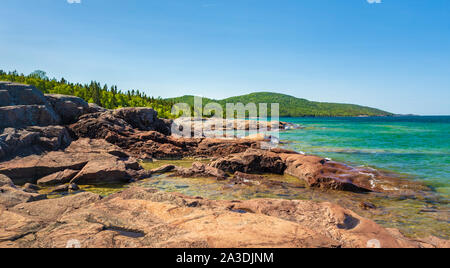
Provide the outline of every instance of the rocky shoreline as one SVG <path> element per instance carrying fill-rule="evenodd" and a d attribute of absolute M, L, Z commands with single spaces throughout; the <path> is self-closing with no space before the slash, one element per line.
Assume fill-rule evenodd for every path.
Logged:
<path fill-rule="evenodd" d="M 151 178 L 155 174 L 170 172 L 179 177 L 209 177 L 236 183 L 252 184 L 264 179 L 259 174 L 289 174 L 305 182 L 308 187 L 330 190 L 361 193 L 376 192 L 397 195 L 414 195 L 429 190 L 425 186 L 396 178 L 375 170 L 353 167 L 316 156 L 306 155 L 278 148 L 263 149 L 264 137 L 236 139 L 182 138 L 171 135 L 171 120 L 160 119 L 154 110 L 147 108 L 125 108 L 111 111 L 87 103 L 76 97 L 57 95 L 44 95 L 31 86 L 0 82 L 0 95 L 5 97 L 0 105 L 0 247 L 65 247 L 68 240 L 77 239 L 83 247 L 368 247 L 368 242 L 378 241 L 381 247 L 449 247 L 448 241 L 432 237 L 421 240 L 408 239 L 397 230 L 384 228 L 337 205 L 307 201 L 292 201 L 269 199 L 242 201 L 216 201 L 134 187 L 104 198 L 98 195 L 79 191 L 79 186 L 86 185 L 128 183 Z M 153 170 L 146 170 L 140 164 L 140 160 L 165 159 L 181 159 L 186 157 L 212 159 L 208 163 L 196 162 L 189 168 L 172 165 Z M 73 195 L 51 200 L 39 192 L 39 187 L 54 187 L 53 192 L 72 192 Z"/>

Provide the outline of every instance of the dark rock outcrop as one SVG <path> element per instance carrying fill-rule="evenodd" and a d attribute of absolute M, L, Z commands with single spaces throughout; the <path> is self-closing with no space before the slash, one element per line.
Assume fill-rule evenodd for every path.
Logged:
<path fill-rule="evenodd" d="M 61 121 L 60 117 L 52 108 L 42 92 L 31 86 L 21 84 L 5 82 L 0 82 L 0 94 L 1 98 L 0 107 L 0 129 L 8 128 L 9 127 L 18 128 L 30 126 L 43 126 L 56 125 L 62 122 Z"/>
<path fill-rule="evenodd" d="M 111 157 L 110 159 L 96 160 L 92 160 L 87 163 L 83 168 L 70 182 L 82 185 L 88 185 L 106 183 L 126 183 L 130 181 L 132 177 L 127 171 L 127 169 L 123 161 Z"/>
<path fill-rule="evenodd" d="M 70 144 L 72 140 L 66 128 L 62 126 L 53 126 L 41 127 L 33 126 L 22 129 L 6 128 L 0 135 L 0 160 L 9 159 L 18 156 L 22 157 L 34 154 L 41 154 L 48 151 L 54 151 L 63 149 Z"/>
<path fill-rule="evenodd" d="M 70 128 L 74 135 L 81 138 L 100 139 L 104 139 L 111 143 L 116 145 L 131 155 L 140 159 L 163 158 L 177 159 L 188 156 L 225 156 L 232 153 L 240 153 L 251 147 L 257 147 L 258 142 L 250 140 L 237 140 L 201 139 L 195 139 L 179 138 L 167 135 L 170 128 L 171 120 L 154 119 L 155 112 L 149 108 L 144 109 L 126 108 L 113 111 L 109 111 L 102 113 L 88 114 L 80 117 L 80 120 L 76 123 L 71 125 Z"/>
<path fill-rule="evenodd" d="M 77 97 L 64 95 L 54 94 L 47 94 L 45 96 L 53 108 L 55 112 L 59 115 L 61 119 L 61 123 L 65 125 L 73 123 L 77 121 L 80 116 L 90 112 L 90 108 L 88 104 L 82 99 Z"/>
<path fill-rule="evenodd" d="M 211 163 L 211 166 L 227 172 L 233 173 L 237 171 L 248 173 L 256 173 L 260 174 L 267 173 L 279 174 L 283 174 L 286 168 L 286 165 L 278 155 L 272 152 L 263 150 L 249 149 L 242 153 L 234 154 L 218 159 Z"/>
<path fill-rule="evenodd" d="M 157 118 L 157 112 L 149 108 L 123 108 L 112 111 L 108 111 L 100 113 L 89 114 L 81 117 L 79 121 L 71 126 L 71 128 L 78 137 L 87 138 L 99 138 L 114 142 L 114 137 L 128 137 L 139 131 L 156 131 L 166 135 L 170 135 L 170 125 L 165 121 Z"/>
<path fill-rule="evenodd" d="M 42 126 L 57 125 L 60 123 L 60 119 L 58 115 L 49 107 L 44 105 L 17 105 L 15 106 L 10 106 L 0 107 L 0 129 L 11 127 L 16 128 L 20 128 L 28 126 Z"/>
<path fill-rule="evenodd" d="M 47 103 L 46 99 L 43 93 L 37 89 L 35 87 L 23 84 L 8 82 L 4 82 L 0 81 L 0 93 L 3 98 L 2 99 L 1 106 L 7 106 L 30 105 L 46 105 Z"/>

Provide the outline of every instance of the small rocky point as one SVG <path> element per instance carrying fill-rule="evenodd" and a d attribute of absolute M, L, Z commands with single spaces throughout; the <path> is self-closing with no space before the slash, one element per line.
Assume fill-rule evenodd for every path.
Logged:
<path fill-rule="evenodd" d="M 239 247 L 368 247 L 375 238 L 380 247 L 450 247 L 449 242 L 433 237 L 421 240 L 405 238 L 397 229 L 386 229 L 335 204 L 306 201 L 296 201 L 264 199 L 245 201 L 216 201 L 147 189 L 133 187 L 105 198 L 91 193 L 80 191 L 79 185 L 86 185 L 126 183 L 151 177 L 155 173 L 173 172 L 175 176 L 192 177 L 210 177 L 246 185 L 265 180 L 262 173 L 289 174 L 305 182 L 307 186 L 330 190 L 361 192 L 408 193 L 427 190 L 421 184 L 413 185 L 377 171 L 351 167 L 316 156 L 305 155 L 279 148 L 261 149 L 265 138 L 257 137 L 230 140 L 205 138 L 182 138 L 171 135 L 172 121 L 158 118 L 157 112 L 149 108 L 129 108 L 107 110 L 72 96 L 56 95 L 45 95 L 31 86 L 0 81 L 0 247 L 66 247 L 69 240 L 77 239 L 82 247 Z M 181 159 L 185 157 L 214 159 L 208 164 L 197 162 L 190 168 L 179 168 L 171 165 L 152 170 L 144 170 L 138 161 L 156 159 Z M 71 192 L 75 194 L 51 200 L 39 193 L 40 187 L 53 187 L 53 192 Z"/>

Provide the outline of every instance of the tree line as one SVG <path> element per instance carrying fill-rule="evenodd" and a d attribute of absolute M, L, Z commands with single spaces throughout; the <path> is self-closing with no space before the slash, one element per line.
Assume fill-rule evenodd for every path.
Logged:
<path fill-rule="evenodd" d="M 45 94 L 59 94 L 76 96 L 84 100 L 89 103 L 94 103 L 102 107 L 109 109 L 113 109 L 127 107 L 150 107 L 157 111 L 159 116 L 165 118 L 174 118 L 171 114 L 171 110 L 174 103 L 171 101 L 165 100 L 160 97 L 156 98 L 152 96 L 147 95 L 141 91 L 137 90 L 128 90 L 124 91 L 120 90 L 115 85 L 109 86 L 106 84 L 102 84 L 96 81 L 92 81 L 88 84 L 72 83 L 63 78 L 59 80 L 55 78 L 49 79 L 44 71 L 35 71 L 28 75 L 20 74 L 16 71 L 6 73 L 6 72 L 0 69 L 0 80 L 28 84 L 34 86 Z"/>

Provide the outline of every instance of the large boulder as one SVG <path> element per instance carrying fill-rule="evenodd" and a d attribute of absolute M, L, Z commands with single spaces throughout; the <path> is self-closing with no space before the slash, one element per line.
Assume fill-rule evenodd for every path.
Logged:
<path fill-rule="evenodd" d="M 365 187 L 354 182 L 349 175 L 353 175 L 351 169 L 344 169 L 340 170 L 336 169 L 331 165 L 329 160 L 315 156 L 296 154 L 282 154 L 281 156 L 285 161 L 287 166 L 286 173 L 290 175 L 294 176 L 307 182 L 307 184 L 311 187 L 327 189 L 348 191 L 357 192 L 365 192 L 372 191 L 370 187 Z"/>
<path fill-rule="evenodd" d="M 163 120 L 157 118 L 157 112 L 149 108 L 124 108 L 100 113 L 88 114 L 80 117 L 80 120 L 71 126 L 71 128 L 78 137 L 85 138 L 97 138 L 106 139 L 110 142 L 114 143 L 118 140 L 129 136 L 140 131 L 157 131 L 165 135 L 168 135 L 169 123 Z"/>
<path fill-rule="evenodd" d="M 79 120 L 75 123 L 70 126 L 70 128 L 76 136 L 80 138 L 101 139 L 106 139 L 110 142 L 113 142 L 119 138 L 117 137 L 126 137 L 133 133 L 133 129 L 131 125 L 124 120 L 113 115 L 112 112 L 108 111 L 109 112 L 88 114 L 81 116 Z"/>
<path fill-rule="evenodd" d="M 151 129 L 153 124 L 157 121 L 157 112 L 150 108 L 120 108 L 122 109 L 117 109 L 112 112 L 113 116 L 120 118 L 124 120 L 129 123 L 132 127 L 141 130 L 155 130 Z"/>
<path fill-rule="evenodd" d="M 387 174 L 373 169 L 361 167 L 355 168 L 342 163 L 336 162 L 316 156 L 282 152 L 278 154 L 286 164 L 286 169 L 285 173 L 296 177 L 305 181 L 311 187 L 356 192 L 378 192 L 393 193 L 403 195 L 414 195 L 420 192 L 424 192 L 429 191 L 428 187 L 418 182 L 399 178 L 392 174 Z"/>
<path fill-rule="evenodd" d="M 114 115 L 112 111 L 108 111 L 103 113 L 88 114 L 80 117 L 80 120 L 70 126 L 71 131 L 79 138 L 99 139 L 103 139 L 118 146 L 125 151 L 133 156 L 142 159 L 155 158 L 179 158 L 187 154 L 188 150 L 184 145 L 172 140 L 172 138 L 156 131 L 140 131 L 136 129 L 129 123 L 123 119 Z"/>
<path fill-rule="evenodd" d="M 284 161 L 275 153 L 269 151 L 254 149 L 249 149 L 242 153 L 235 154 L 225 157 L 218 159 L 211 163 L 211 166 L 227 172 L 233 173 L 237 171 L 248 173 L 264 173 L 283 174 L 286 168 Z"/>
<path fill-rule="evenodd" d="M 71 124 L 77 121 L 80 116 L 90 112 L 90 108 L 87 102 L 82 99 L 77 97 L 64 95 L 54 94 L 47 94 L 45 96 L 50 103 L 53 108 L 56 112 L 56 113 L 60 115 L 62 124 Z"/>
<path fill-rule="evenodd" d="M 128 172 L 126 166 L 124 162 L 117 159 L 111 158 L 112 159 L 96 160 L 92 160 L 69 182 L 81 185 L 103 184 L 106 183 L 126 183 L 130 181 L 133 177 Z"/>

